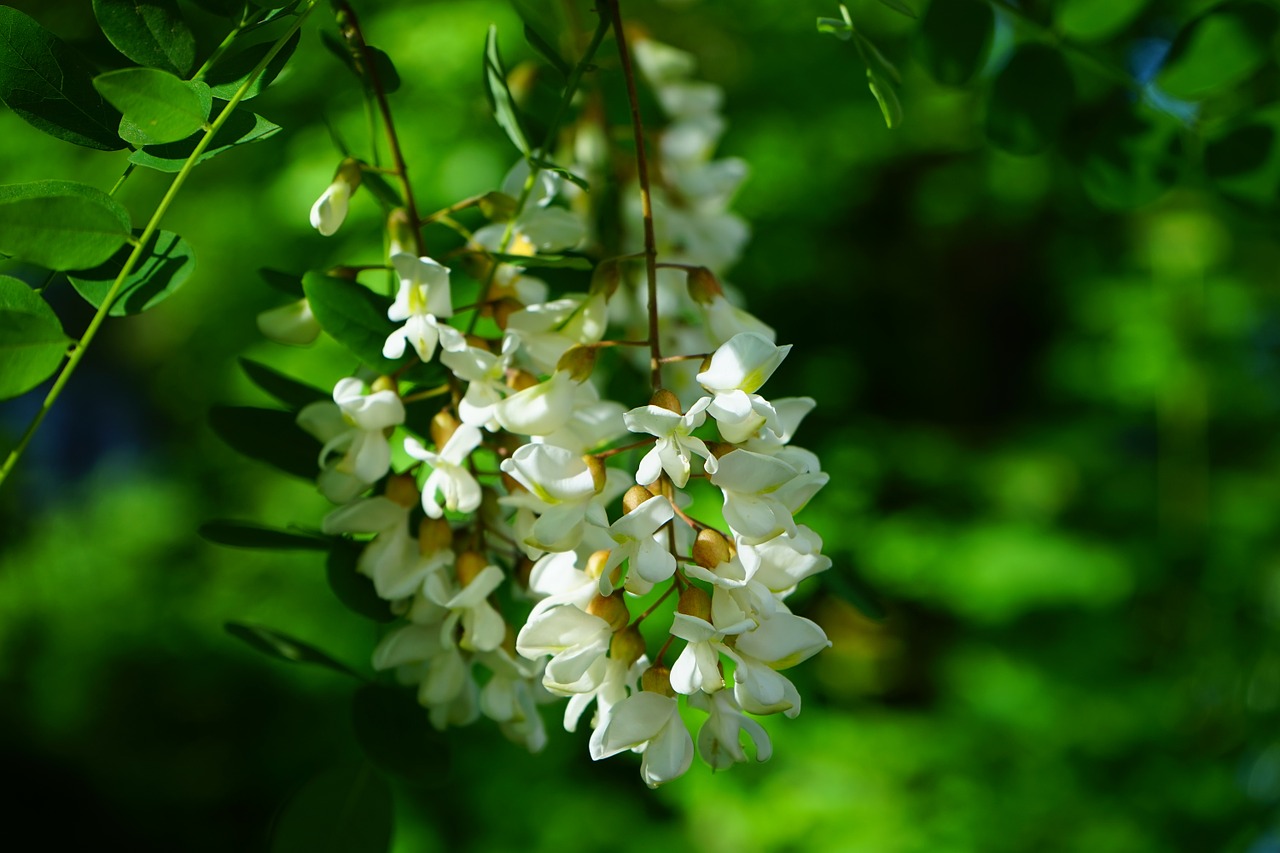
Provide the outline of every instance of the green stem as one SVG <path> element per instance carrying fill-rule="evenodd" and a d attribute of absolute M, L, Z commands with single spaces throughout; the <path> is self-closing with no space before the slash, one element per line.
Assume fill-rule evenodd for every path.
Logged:
<path fill-rule="evenodd" d="M 564 91 L 549 125 L 543 142 L 529 158 L 529 173 L 524 184 L 514 212 L 508 221 L 498 248 L 499 253 L 506 252 L 514 235 L 515 223 L 531 195 L 541 168 L 537 163 L 554 144 L 566 111 L 581 84 L 581 80 L 610 27 L 610 19 L 602 16 L 583 54 L 570 73 Z M 477 303 L 482 304 L 488 301 L 489 294 L 499 265 L 494 261 L 486 277 Z M 470 319 L 466 334 L 473 334 L 480 315 L 478 310 Z"/>
<path fill-rule="evenodd" d="M 214 137 L 230 117 L 249 89 L 288 40 L 301 26 L 314 7 L 316 0 L 311 0 L 289 28 L 257 65 L 211 125 L 182 166 L 139 237 L 135 246 L 81 338 L 73 347 L 66 363 L 16 447 L 9 454 L 0 470 L 0 487 L 4 484 L 44 419 L 58 398 L 92 342 L 124 285 L 143 255 L 143 248 L 148 242 L 191 172 Z"/>

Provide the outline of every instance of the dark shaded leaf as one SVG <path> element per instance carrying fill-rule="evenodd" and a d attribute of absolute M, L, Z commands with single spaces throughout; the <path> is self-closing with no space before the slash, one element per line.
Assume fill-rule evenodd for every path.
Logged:
<path fill-rule="evenodd" d="M 258 274 L 268 286 L 295 299 L 302 299 L 304 295 L 301 277 L 293 274 L 267 268 L 259 268 Z"/>
<path fill-rule="evenodd" d="M 325 47 L 365 84 L 371 83 L 365 72 L 363 61 L 359 61 L 346 42 L 338 36 L 327 30 L 320 30 L 320 37 Z M 379 48 L 367 44 L 366 49 L 371 57 L 379 83 L 385 93 L 389 94 L 398 90 L 401 84 L 400 78 L 389 56 Z"/>
<path fill-rule="evenodd" d="M 1025 155 L 1037 153 L 1052 145 L 1060 133 L 1070 112 L 1074 97 L 1074 82 L 1065 60 L 1057 50 L 1042 44 L 1026 43 L 1017 48 L 1013 56 L 997 76 L 991 90 L 986 121 L 987 136 L 993 144 L 1014 154 Z"/>
<path fill-rule="evenodd" d="M 212 100 L 209 88 L 205 83 L 184 81 L 169 72 L 150 68 L 128 68 L 105 73 L 94 78 L 93 85 L 109 102 L 123 113 L 120 128 L 121 137 L 137 145 L 164 144 L 186 139 L 204 126 L 209 116 Z"/>
<path fill-rule="evenodd" d="M 215 406 L 210 411 L 210 423 L 215 432 L 231 447 L 249 458 L 267 463 L 287 473 L 312 481 L 320 472 L 319 460 L 320 443 L 297 425 L 294 414 L 286 411 L 249 407 Z"/>
<path fill-rule="evenodd" d="M 205 77 L 214 97 L 225 100 L 231 99 L 251 76 L 254 70 L 274 46 L 275 42 L 263 42 L 251 46 L 241 52 L 225 58 L 217 63 Z M 298 46 L 301 34 L 300 29 L 290 37 L 257 77 L 248 87 L 241 100 L 247 100 L 260 94 L 279 76 Z"/>
<path fill-rule="evenodd" d="M 25 184 L 0 186 L 0 252 L 55 270 L 79 269 L 93 267 L 108 260 L 131 236 L 129 216 L 126 210 L 107 193 L 87 185 L 63 181 L 39 181 Z"/>
<path fill-rule="evenodd" d="M 169 231 L 156 231 L 147 242 L 143 254 L 125 281 L 109 313 L 113 317 L 140 313 L 153 307 L 169 297 L 183 285 L 195 269 L 194 250 L 181 237 Z M 79 294 L 96 308 L 101 305 L 133 250 L 132 246 L 126 245 L 104 263 L 92 269 L 70 272 L 66 275 Z M 139 228 L 134 236 L 142 234 Z"/>
<path fill-rule="evenodd" d="M 317 534 L 307 534 L 274 528 L 252 522 L 220 519 L 203 523 L 196 532 L 208 542 L 231 547 L 273 550 L 328 550 L 332 540 Z"/>
<path fill-rule="evenodd" d="M 127 146 L 118 135 L 120 116 L 92 86 L 94 70 L 74 51 L 28 16 L 10 7 L 0 6 L 0 99 L 22 119 L 51 136 L 82 146 L 102 150 L 119 150 Z"/>
<path fill-rule="evenodd" d="M 396 618 L 390 607 L 390 603 L 378 596 L 372 579 L 358 572 L 357 563 L 364 546 L 348 540 L 340 540 L 334 544 L 326 561 L 326 577 L 331 589 L 342 604 L 355 613 L 380 623 L 388 623 Z"/>
<path fill-rule="evenodd" d="M 1280 208 L 1280 119 L 1280 104 L 1272 104 L 1259 110 L 1251 112 L 1208 134 L 1204 151 L 1204 172 L 1215 188 L 1234 201 L 1242 203 L 1259 211 L 1274 211 Z"/>
<path fill-rule="evenodd" d="M 931 3 L 920 23 L 916 45 L 918 57 L 928 71 L 939 83 L 958 87 L 970 80 L 985 63 L 994 36 L 995 24 L 994 12 L 988 4 L 979 0 L 942 0 Z"/>
<path fill-rule="evenodd" d="M 522 129 L 516 111 L 515 104 L 507 83 L 507 73 L 499 52 L 496 25 L 490 25 L 486 40 L 483 67 L 484 88 L 495 120 L 515 145 L 526 157 L 530 155 L 531 149 Z"/>
<path fill-rule="evenodd" d="M 1117 96 L 1103 111 L 1082 124 L 1089 135 L 1083 142 L 1077 160 L 1084 189 L 1095 204 L 1108 209 L 1127 209 L 1153 202 L 1172 186 L 1177 176 L 1177 158 L 1169 151 L 1178 129 L 1163 114 L 1149 115 L 1138 109 L 1125 97 Z"/>
<path fill-rule="evenodd" d="M 332 400 L 331 395 L 327 392 L 296 380 L 258 362 L 245 358 L 240 358 L 239 363 L 246 374 L 255 385 L 291 409 L 298 410 L 311 403 Z"/>
<path fill-rule="evenodd" d="M 24 282 L 8 276 L 0 276 L 0 399 L 12 398 L 31 390 L 56 372 L 71 342 L 63 332 L 60 321 L 41 296 Z"/>
<path fill-rule="evenodd" d="M 257 650 L 272 657 L 291 663 L 302 663 L 318 665 L 342 674 L 361 679 L 360 675 L 347 666 L 316 647 L 267 627 L 233 622 L 229 622 L 224 625 L 225 630 L 232 635 L 244 641 Z"/>
<path fill-rule="evenodd" d="M 352 721 L 357 740 L 370 760 L 383 770 L 416 782 L 447 775 L 449 761 L 449 748 L 446 739 L 430 726 L 426 712 L 415 700 L 410 691 L 376 684 L 367 684 L 357 689 L 352 702 Z"/>
<path fill-rule="evenodd" d="M 313 778 L 286 804 L 275 825 L 270 848 L 271 853 L 385 853 L 390 849 L 394 827 L 392 792 L 387 782 L 366 761 L 357 765 L 335 768 Z"/>
<path fill-rule="evenodd" d="M 318 272 L 309 272 L 303 278 L 304 291 L 316 319 L 327 333 L 356 356 L 359 360 L 382 373 L 390 373 L 397 369 L 398 363 L 384 358 L 381 353 L 385 342 L 395 327 L 387 317 L 387 311 L 391 304 L 391 299 L 377 294 L 355 281 L 330 277 Z"/>
<path fill-rule="evenodd" d="M 564 77 L 568 78 L 572 72 L 572 68 L 560 55 L 554 46 L 526 21 L 523 27 L 524 36 L 530 46 Z"/>
<path fill-rule="evenodd" d="M 1200 99 L 1241 82 L 1250 76 L 1273 55 L 1272 39 L 1280 22 L 1280 12 L 1269 4 L 1260 2 L 1223 3 L 1185 27 L 1175 40 L 1165 64 L 1156 79 L 1160 88 L 1173 97 L 1188 100 Z"/>
<path fill-rule="evenodd" d="M 901 0 L 879 0 L 882 4 L 905 16 L 914 19 L 918 17 L 913 9 Z"/>
<path fill-rule="evenodd" d="M 236 146 L 264 140 L 276 134 L 281 128 L 268 120 L 249 111 L 238 108 L 219 130 L 212 143 L 202 152 L 196 162 L 201 163 Z M 133 152 L 129 159 L 133 163 L 163 172 L 178 172 L 197 146 L 200 136 L 165 145 L 150 145 L 142 150 Z"/>
<path fill-rule="evenodd" d="M 168 71 L 184 78 L 190 73 L 194 64 L 196 46 L 194 38 L 174 0 L 92 0 L 93 11 L 103 33 L 117 50 L 138 64 Z"/>
<path fill-rule="evenodd" d="M 393 187 L 382 175 L 371 171 L 364 171 L 361 180 L 362 185 L 387 208 L 394 208 L 403 206 L 403 201 L 398 190 Z"/>

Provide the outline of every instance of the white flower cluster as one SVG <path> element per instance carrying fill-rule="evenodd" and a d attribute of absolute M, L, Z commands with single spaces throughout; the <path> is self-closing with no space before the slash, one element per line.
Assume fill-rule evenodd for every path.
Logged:
<path fill-rule="evenodd" d="M 715 769 L 748 760 L 746 740 L 760 762 L 771 756 L 770 738 L 752 715 L 799 714 L 801 697 L 783 671 L 831 645 L 819 625 L 788 610 L 786 600 L 801 581 L 831 566 L 818 535 L 794 517 L 827 480 L 814 453 L 790 444 L 813 399 L 769 399 L 758 393 L 789 352 L 763 323 L 728 303 L 714 274 L 738 257 L 748 229 L 726 206 L 746 169 L 740 161 L 709 159 L 724 125 L 717 113 L 719 89 L 690 80 L 691 59 L 654 42 L 640 42 L 636 57 L 672 121 L 660 136 L 662 193 L 653 213 L 662 233 L 663 286 L 683 301 L 664 315 L 658 347 L 682 356 L 664 359 L 663 374 L 697 363 L 678 393 L 656 387 L 647 404 L 629 407 L 603 397 L 592 375 L 598 358 L 637 342 L 605 337 L 635 316 L 632 294 L 618 287 L 620 260 L 600 262 L 589 291 L 549 297 L 549 287 L 512 260 L 574 249 L 591 233 L 584 216 L 556 202 L 566 191 L 558 174 L 518 163 L 501 189 L 513 203 L 505 217 L 470 233 L 467 252 L 481 259 L 486 283 L 468 326 L 454 316 L 449 267 L 414 251 L 396 212 L 387 267 L 398 281 L 383 358 L 443 365 L 446 378 L 428 436 L 412 433 L 396 378 L 343 378 L 328 401 L 304 407 L 297 422 L 322 442 L 318 488 L 338 506 L 323 519 L 325 533 L 361 536 L 364 543 L 357 567 L 405 621 L 385 634 L 373 654 L 373 665 L 412 686 L 438 729 L 489 717 L 512 739 L 538 751 L 547 739 L 537 704 L 567 697 L 563 725 L 574 732 L 592 702 L 590 753 L 597 760 L 628 750 L 642 754 L 641 777 L 654 787 L 687 771 L 696 749 L 681 704 L 699 711 L 696 751 Z M 344 167 L 312 211 L 312 224 L 325 235 L 337 231 L 359 177 Z M 722 517 L 700 521 L 686 513 L 696 490 L 719 490 Z M 395 471 L 392 438 L 411 462 Z"/>

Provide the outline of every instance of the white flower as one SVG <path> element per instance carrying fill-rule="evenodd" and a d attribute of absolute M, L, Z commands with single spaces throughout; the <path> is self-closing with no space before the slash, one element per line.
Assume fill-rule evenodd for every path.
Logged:
<path fill-rule="evenodd" d="M 440 627 L 442 643 L 452 644 L 459 622 L 464 630 L 457 642 L 459 647 L 466 651 L 492 651 L 498 648 L 504 637 L 506 629 L 505 620 L 488 601 L 488 597 L 504 580 L 502 569 L 489 564 L 469 583 L 460 589 L 449 573 L 435 572 L 427 578 L 425 591 L 428 598 L 450 612 Z"/>
<path fill-rule="evenodd" d="M 519 493 L 502 499 L 503 503 L 526 507 L 540 514 L 525 541 L 538 549 L 555 552 L 569 551 L 581 543 L 584 526 L 588 519 L 601 527 L 608 527 L 608 521 L 603 505 L 595 501 L 597 490 L 592 472 L 581 457 L 563 448 L 539 444 L 530 444 L 519 447 L 511 457 L 502 461 L 501 468 L 528 489 L 528 493 Z"/>
<path fill-rule="evenodd" d="M 335 233 L 344 221 L 348 211 L 348 205 L 352 190 L 351 186 L 339 175 L 325 190 L 313 205 L 310 212 L 310 224 L 324 236 L 330 236 Z"/>
<path fill-rule="evenodd" d="M 625 435 L 626 431 L 623 421 L 624 406 L 612 400 L 600 400 L 598 390 L 588 380 L 577 385 L 570 416 L 560 427 L 548 433 L 533 437 L 536 442 L 565 448 L 577 454 L 583 454 Z M 609 469 L 610 477 L 616 471 L 620 476 L 623 472 L 619 469 Z"/>
<path fill-rule="evenodd" d="M 462 466 L 468 455 L 481 443 L 482 434 L 476 427 L 462 423 L 438 452 L 429 451 L 415 438 L 406 436 L 404 447 L 409 455 L 426 462 L 433 470 L 423 485 L 422 500 L 424 511 L 432 518 L 441 518 L 445 510 L 469 513 L 480 507 L 482 493 L 480 486 L 468 470 Z M 444 498 L 443 508 L 436 498 L 437 492 Z"/>
<path fill-rule="evenodd" d="M 785 598 L 801 580 L 831 568 L 832 560 L 821 554 L 822 540 L 816 533 L 806 526 L 798 525 L 796 534 L 779 536 L 758 545 L 739 543 L 738 556 L 746 572 L 754 582 L 764 587 L 780 599 Z"/>
<path fill-rule="evenodd" d="M 496 403 L 492 410 L 495 418 L 506 431 L 524 435 L 546 435 L 554 432 L 566 424 L 573 413 L 573 404 L 578 383 L 574 382 L 568 371 L 556 371 L 549 379 L 515 393 Z"/>
<path fill-rule="evenodd" d="M 611 657 L 606 659 L 604 677 L 593 691 L 574 694 L 569 699 L 566 706 L 563 723 L 566 731 L 574 732 L 583 712 L 593 700 L 596 704 L 596 712 L 591 722 L 594 739 L 602 732 L 613 707 L 627 697 L 629 691 L 636 692 L 636 685 L 642 672 L 650 667 L 648 658 L 643 655 L 629 667 L 621 660 Z"/>
<path fill-rule="evenodd" d="M 624 415 L 626 426 L 633 432 L 646 432 L 659 438 L 654 447 L 642 458 L 637 470 L 636 482 L 647 486 L 658 479 L 660 471 L 665 471 L 677 488 L 685 488 L 691 472 L 690 453 L 704 459 L 704 468 L 709 473 L 716 471 L 716 460 L 702 440 L 690 434 L 705 421 L 705 411 L 712 398 L 704 397 L 693 404 L 684 415 L 659 406 L 649 405 L 633 409 Z"/>
<path fill-rule="evenodd" d="M 829 479 L 826 473 L 802 472 L 776 456 L 768 456 L 744 450 L 735 450 L 720 458 L 717 470 L 710 478 L 711 483 L 721 488 L 724 495 L 723 514 L 731 529 L 747 544 L 758 545 L 783 533 L 795 536 L 797 531 L 793 516 Z"/>
<path fill-rule="evenodd" d="M 608 301 L 604 292 L 592 294 L 569 294 L 553 301 L 529 306 L 510 315 L 507 327 L 508 333 L 514 335 L 520 343 L 521 350 L 540 371 L 553 371 L 559 359 L 572 345 L 598 343 L 604 336 L 608 320 Z"/>
<path fill-rule="evenodd" d="M 522 744 L 531 752 L 537 752 L 544 748 L 547 740 L 546 728 L 536 708 L 535 687 L 532 681 L 536 668 L 514 658 L 505 650 L 500 648 L 480 655 L 476 659 L 491 670 L 492 676 L 481 690 L 479 700 L 480 708 L 484 715 L 498 722 L 505 736 L 514 742 Z"/>
<path fill-rule="evenodd" d="M 449 269 L 428 257 L 416 257 L 407 253 L 397 253 L 390 258 L 400 280 L 396 299 L 387 311 L 389 319 L 399 322 L 404 321 L 404 325 L 390 334 L 384 343 L 383 356 L 393 360 L 403 356 L 407 344 L 412 345 L 422 362 L 430 361 L 438 342 L 447 350 L 457 350 L 466 346 L 463 334 L 440 320 L 452 316 Z"/>
<path fill-rule="evenodd" d="M 724 680 L 719 668 L 719 652 L 727 635 L 734 635 L 755 627 L 755 623 L 749 620 L 740 621 L 735 624 L 719 627 L 703 619 L 688 614 L 676 612 L 670 633 L 688 642 L 672 666 L 670 674 L 671 687 L 678 693 L 687 695 L 699 692 L 713 693 L 723 688 Z"/>
<path fill-rule="evenodd" d="M 563 694 L 590 692 L 596 689 L 605 675 L 605 658 L 612 636 L 609 624 L 603 619 L 571 605 L 562 605 L 548 609 L 533 617 L 522 627 L 517 636 L 516 647 L 520 655 L 531 660 L 547 655 L 552 655 L 544 673 L 543 684 L 549 690 Z"/>
<path fill-rule="evenodd" d="M 441 363 L 458 377 L 469 383 L 465 395 L 458 406 L 458 414 L 463 423 L 485 428 L 490 431 L 496 431 L 501 427 L 494 415 L 494 408 L 510 391 L 504 381 L 506 371 L 517 346 L 516 340 L 508 335 L 504 340 L 501 353 L 496 355 L 485 349 L 468 346 L 451 350 L 447 347 L 441 355 Z"/>
<path fill-rule="evenodd" d="M 648 498 L 630 512 L 620 517 L 605 531 L 613 545 L 600 578 L 600 591 L 602 595 L 610 595 L 614 588 L 610 577 L 611 571 L 625 560 L 630 561 L 627 588 L 640 594 L 646 591 L 645 584 L 651 585 L 669 579 L 675 572 L 675 559 L 667 548 L 656 541 L 655 533 L 675 516 L 670 501 L 659 495 Z M 637 576 L 644 583 L 632 585 L 633 576 Z"/>
<path fill-rule="evenodd" d="M 777 415 L 772 405 L 755 393 L 772 374 L 791 349 L 790 345 L 778 347 L 762 335 L 752 332 L 736 334 L 716 350 L 707 369 L 697 374 L 697 380 L 715 396 L 707 411 L 715 418 L 725 442 L 737 443 L 747 440 L 763 426 L 775 426 Z"/>
<path fill-rule="evenodd" d="M 469 666 L 456 646 L 442 642 L 438 625 L 409 624 L 388 633 L 373 651 L 372 664 L 375 670 L 395 669 L 397 680 L 404 684 L 418 684 L 418 703 L 429 710 L 432 723 L 437 729 L 443 729 L 450 723 L 462 725 L 470 722 L 479 713 L 476 704 L 477 687 L 472 679 Z"/>
<path fill-rule="evenodd" d="M 644 691 L 634 694 L 619 702 L 612 708 L 597 743 L 593 737 L 591 753 L 593 760 L 601 760 L 625 750 L 642 751 L 641 775 L 648 786 L 654 787 L 677 778 L 689 769 L 694 751 L 692 739 L 680 716 L 677 699 L 654 692 Z"/>
<path fill-rule="evenodd" d="M 697 742 L 698 753 L 708 765 L 717 770 L 726 769 L 734 764 L 747 761 L 747 756 L 740 740 L 744 732 L 754 744 L 756 761 L 765 762 L 772 756 L 772 745 L 768 734 L 759 723 L 745 715 L 729 691 L 722 691 L 712 695 L 700 694 L 690 696 L 689 704 L 710 715 L 699 731 Z"/>
<path fill-rule="evenodd" d="M 800 713 L 800 697 L 793 684 L 778 672 L 805 660 L 831 644 L 822 630 L 816 623 L 788 612 L 779 604 L 781 612 L 763 621 L 753 631 L 739 635 L 732 647 L 724 646 L 721 650 L 734 661 L 735 697 L 744 710 L 756 714 L 769 714 L 781 711 L 793 718 Z"/>
<path fill-rule="evenodd" d="M 297 415 L 298 425 L 324 443 L 319 456 L 319 464 L 322 470 L 318 483 L 323 494 L 335 502 L 344 503 L 352 499 L 386 474 L 390 466 L 390 448 L 384 430 L 403 423 L 405 415 L 403 404 L 394 390 L 382 390 L 365 395 L 361 380 L 346 377 L 336 384 L 333 394 L 334 403 L 316 402 L 304 407 Z"/>
<path fill-rule="evenodd" d="M 276 342 L 295 345 L 305 345 L 314 342 L 321 332 L 320 324 L 314 317 L 307 299 L 304 298 L 279 307 L 262 312 L 257 315 L 257 325 L 260 332 L 266 337 Z"/>
<path fill-rule="evenodd" d="M 324 518 L 321 529 L 326 533 L 375 533 L 374 539 L 363 548 L 357 563 L 357 570 L 373 580 L 376 591 L 381 598 L 393 601 L 412 595 L 420 588 L 426 576 L 440 565 L 439 561 L 421 560 L 417 541 L 409 535 L 409 520 L 410 508 L 380 495 L 358 500 L 335 509 Z"/>

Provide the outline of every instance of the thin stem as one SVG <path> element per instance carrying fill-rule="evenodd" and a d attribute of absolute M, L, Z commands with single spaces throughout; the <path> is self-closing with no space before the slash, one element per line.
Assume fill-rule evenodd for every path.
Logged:
<path fill-rule="evenodd" d="M 647 446 L 655 442 L 657 437 L 652 437 L 619 447 L 609 449 L 593 454 L 598 459 L 602 460 L 627 451 Z"/>
<path fill-rule="evenodd" d="M 158 228 L 160 222 L 213 138 L 230 117 L 251 86 L 288 40 L 301 26 L 314 7 L 316 0 L 310 0 L 305 9 L 297 16 L 287 32 L 282 35 L 256 66 L 210 126 L 186 160 L 139 237 L 137 242 L 81 338 L 70 351 L 67 362 L 47 394 L 40 409 L 0 469 L 0 486 L 6 481 L 47 414 L 55 403 L 92 342 L 124 285 L 142 257 L 144 247 Z"/>
<path fill-rule="evenodd" d="M 643 128 L 634 72 L 622 22 L 618 0 L 601 0 L 611 16 L 629 102 L 636 153 L 637 175 L 640 193 L 644 236 L 644 253 L 647 285 L 651 384 L 655 392 L 662 387 L 661 362 L 662 357 L 659 337 L 656 240 L 654 229 L 652 203 Z"/>
<path fill-rule="evenodd" d="M 419 227 L 424 226 L 438 219 L 450 216 L 450 215 L 479 204 L 483 201 L 488 194 L 477 195 L 464 199 L 426 216 L 419 223 Z"/>
<path fill-rule="evenodd" d="M 710 357 L 713 353 L 699 353 L 695 354 L 679 355 L 663 357 L 659 359 L 661 364 L 665 364 L 693 360 L 701 360 Z"/>
<path fill-rule="evenodd" d="M 363 63 L 365 77 L 373 91 L 386 133 L 395 172 L 399 179 L 404 197 L 406 211 L 411 222 L 416 225 L 421 218 L 418 212 L 408 173 L 384 87 L 354 11 L 346 0 L 332 0 L 338 10 L 338 24 L 348 42 L 355 46 Z M 426 254 L 420 230 L 415 227 L 414 236 L 417 254 L 422 255 Z"/>
<path fill-rule="evenodd" d="M 637 627 L 663 603 L 677 588 L 675 583 L 673 582 L 656 601 L 633 621 L 633 627 Z"/>
<path fill-rule="evenodd" d="M 120 176 L 109 192 L 113 198 L 133 172 L 136 167 L 135 163 L 129 162 Z"/>

